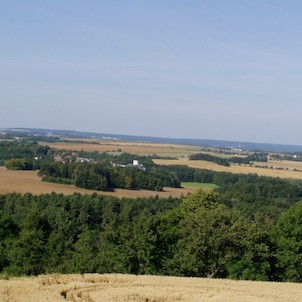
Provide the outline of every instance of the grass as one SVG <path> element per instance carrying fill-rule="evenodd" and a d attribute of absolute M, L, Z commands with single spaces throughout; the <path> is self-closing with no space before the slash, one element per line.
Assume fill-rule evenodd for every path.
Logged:
<path fill-rule="evenodd" d="M 199 189 L 199 188 L 207 190 L 212 190 L 216 188 L 218 188 L 219 187 L 215 184 L 211 183 L 205 183 L 189 182 L 182 182 L 181 185 L 182 187 L 187 188 L 194 188 Z"/>
<path fill-rule="evenodd" d="M 147 302 L 179 302 L 190 301 L 195 302 L 200 301 L 215 302 L 213 301 L 236 302 L 272 302 L 279 301 L 296 302 L 301 301 L 302 291 L 302 284 L 292 283 L 284 283 L 241 281 L 228 280 L 224 279 L 194 278 L 143 275 L 143 276 L 115 274 L 107 274 L 61 275 L 57 274 L 55 275 L 43 275 L 36 277 L 13 278 L 9 280 L 0 280 L 0 300 L 8 302 L 24 302 L 28 301 L 35 302 L 43 302 L 50 301 L 54 302 L 65 301 L 100 301 L 104 302 L 113 301 L 120 302 L 124 301 Z"/>

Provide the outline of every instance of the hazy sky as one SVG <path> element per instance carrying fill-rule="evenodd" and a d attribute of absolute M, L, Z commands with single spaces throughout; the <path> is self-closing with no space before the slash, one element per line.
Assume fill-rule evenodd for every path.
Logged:
<path fill-rule="evenodd" d="M 84 0 L 80 1 L 74 0 L 12 0 L 0 2 L 0 127 L 23 127 L 67 129 L 100 132 L 167 137 L 216 139 L 295 144 L 302 145 L 302 116 L 302 1 L 254 0 L 195 0 Z"/>

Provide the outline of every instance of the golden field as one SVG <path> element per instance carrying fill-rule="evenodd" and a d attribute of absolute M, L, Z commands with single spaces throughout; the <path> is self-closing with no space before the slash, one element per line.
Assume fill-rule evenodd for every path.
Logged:
<path fill-rule="evenodd" d="M 159 165 L 186 165 L 190 167 L 195 168 L 205 169 L 222 172 L 229 172 L 233 173 L 246 174 L 253 173 L 262 176 L 277 177 L 291 179 L 302 179 L 302 172 L 295 171 L 291 170 L 282 170 L 263 168 L 259 168 L 251 166 L 235 165 L 231 165 L 230 167 L 222 166 L 212 162 L 196 160 L 190 160 L 187 158 L 180 158 L 176 160 L 156 159 L 155 158 L 154 162 Z M 256 163 L 263 165 L 271 166 L 271 163 L 275 163 L 275 169 L 277 166 L 282 168 L 283 162 L 279 162 Z M 297 168 L 297 164 L 302 164 L 295 162 Z"/>
<path fill-rule="evenodd" d="M 104 192 L 85 189 L 75 187 L 75 186 L 59 184 L 47 182 L 42 182 L 36 171 L 16 171 L 8 170 L 4 167 L 0 167 L 0 193 L 5 194 L 15 192 L 23 194 L 28 192 L 35 195 L 51 193 L 52 192 L 61 193 L 65 195 L 76 193 L 87 194 L 91 194 L 95 193 L 103 195 L 109 195 L 121 198 L 125 197 L 130 198 L 153 196 L 166 197 L 172 196 L 175 197 L 179 197 L 182 195 L 186 195 L 194 191 L 194 188 L 164 188 L 163 192 L 150 191 L 144 190 L 133 190 L 117 189 L 113 192 Z"/>
<path fill-rule="evenodd" d="M 80 151 L 82 150 L 90 152 L 96 151 L 101 152 L 124 152 L 141 155 L 151 155 L 153 154 L 171 156 L 179 156 L 188 155 L 193 153 L 197 153 L 200 147 L 189 146 L 171 145 L 165 144 L 147 143 L 125 142 L 119 141 L 117 142 L 99 141 L 96 143 L 85 143 L 86 141 L 83 143 L 63 142 L 53 143 L 47 143 L 50 147 L 61 150 L 66 149 L 64 150 Z"/>
<path fill-rule="evenodd" d="M 43 275 L 36 277 L 13 278 L 9 280 L 0 280 L 0 302 L 57 302 L 61 301 L 88 302 L 124 302 L 128 301 L 141 302 L 203 302 L 215 302 L 219 301 L 228 302 L 296 302 L 301 301 L 302 293 L 302 285 L 293 283 L 278 283 L 266 282 L 238 281 L 219 279 L 189 278 L 182 277 L 144 276 L 113 274 L 97 275 L 99 274 L 87 274 L 83 275 Z"/>

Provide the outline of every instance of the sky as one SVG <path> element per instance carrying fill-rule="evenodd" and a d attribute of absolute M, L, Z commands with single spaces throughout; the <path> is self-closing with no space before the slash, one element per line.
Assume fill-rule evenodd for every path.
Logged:
<path fill-rule="evenodd" d="M 107 133 L 182 138 L 214 139 L 302 145 L 302 137 L 299 132 L 302 127 L 302 1 L 256 0 L 108 0 L 12 0 L 0 2 L 0 128 L 15 127 L 63 129 Z"/>

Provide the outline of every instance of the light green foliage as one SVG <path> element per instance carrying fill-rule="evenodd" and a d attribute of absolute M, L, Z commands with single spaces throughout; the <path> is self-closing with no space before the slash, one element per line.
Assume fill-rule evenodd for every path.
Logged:
<path fill-rule="evenodd" d="M 206 183 L 190 182 L 182 182 L 181 185 L 182 187 L 186 187 L 190 188 L 191 187 L 203 189 L 214 189 L 219 187 L 215 184 L 211 183 Z"/>

